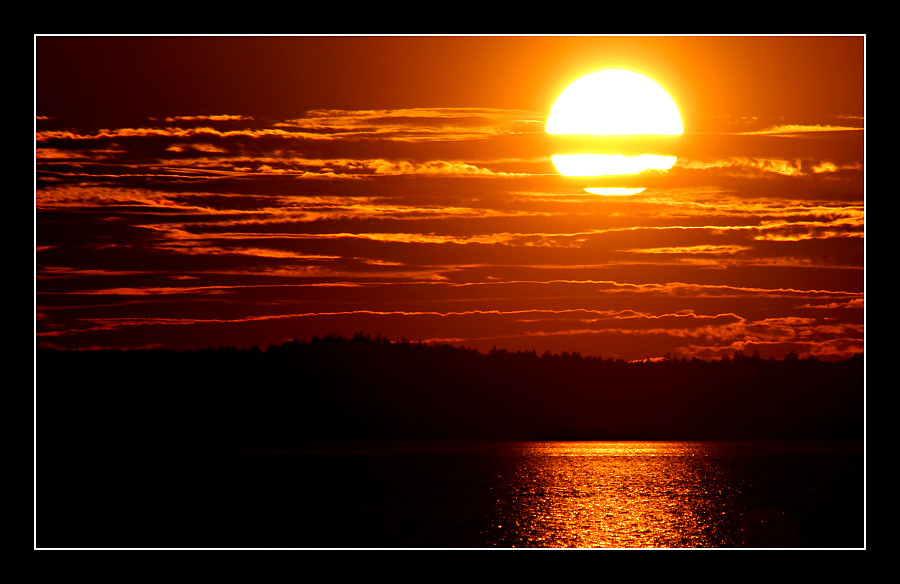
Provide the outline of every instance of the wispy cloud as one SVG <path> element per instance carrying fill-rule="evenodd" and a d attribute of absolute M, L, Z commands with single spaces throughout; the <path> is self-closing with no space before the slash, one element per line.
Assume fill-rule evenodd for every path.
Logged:
<path fill-rule="evenodd" d="M 690 170 L 726 170 L 744 176 L 752 174 L 763 176 L 767 174 L 794 177 L 807 176 L 828 172 L 837 172 L 841 170 L 862 171 L 862 164 L 857 162 L 846 164 L 827 161 L 821 161 L 798 159 L 759 158 L 741 157 L 730 157 L 730 158 L 711 161 L 693 160 L 684 160 L 676 163 L 678 168 Z"/>
<path fill-rule="evenodd" d="M 751 135 L 795 135 L 808 133 L 823 132 L 863 131 L 864 127 L 820 124 L 782 124 L 764 128 L 759 130 L 742 132 L 740 134 Z"/>
<path fill-rule="evenodd" d="M 862 338 L 861 246 L 864 236 L 864 204 L 855 186 L 863 168 L 851 142 L 831 148 L 855 132 L 819 127 L 760 125 L 689 146 L 668 175 L 652 178 L 643 194 L 629 197 L 596 197 L 551 167 L 552 144 L 543 133 L 544 113 L 486 108 L 414 108 L 391 110 L 313 110 L 298 118 L 275 122 L 244 115 L 182 116 L 149 120 L 143 126 L 84 131 L 41 119 L 36 132 L 38 339 L 61 346 L 155 346 L 173 334 L 188 343 L 187 331 L 217 331 L 233 342 L 286 339 L 308 332 L 376 332 L 423 339 L 455 339 L 484 348 L 502 340 L 512 346 L 564 349 L 580 345 L 593 354 L 635 356 L 675 349 L 682 355 L 713 355 L 743 347 L 764 347 L 773 354 L 787 345 L 818 353 L 855 350 Z"/>
<path fill-rule="evenodd" d="M 541 132 L 546 121 L 546 114 L 522 111 L 484 108 L 409 108 L 394 110 L 316 110 L 308 112 L 304 117 L 277 123 L 277 127 L 295 129 L 311 132 L 325 139 L 350 138 L 356 139 L 373 138 L 402 141 L 461 140 L 479 139 L 498 135 Z"/>

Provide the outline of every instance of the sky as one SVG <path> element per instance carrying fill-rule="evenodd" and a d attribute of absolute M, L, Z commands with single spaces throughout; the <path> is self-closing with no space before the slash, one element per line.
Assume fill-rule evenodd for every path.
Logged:
<path fill-rule="evenodd" d="M 491 349 L 562 352 L 629 360 L 665 357 L 713 359 L 740 353 L 780 358 L 790 352 L 822 359 L 840 359 L 864 350 L 865 36 L 211 36 L 34 36 L 35 166 L 35 346 L 73 349 L 259 347 L 332 334 L 363 335 Z M 560 175 L 550 159 L 562 143 L 544 130 L 551 107 L 564 88 L 584 75 L 606 69 L 627 69 L 658 82 L 677 104 L 684 127 L 673 168 L 637 178 L 644 191 L 627 197 L 592 194 L 584 178 Z"/>

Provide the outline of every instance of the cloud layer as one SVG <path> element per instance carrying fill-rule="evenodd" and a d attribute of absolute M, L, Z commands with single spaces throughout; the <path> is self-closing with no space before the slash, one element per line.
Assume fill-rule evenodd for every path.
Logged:
<path fill-rule="evenodd" d="M 472 346 L 579 352 L 632 359 L 670 354 L 708 358 L 740 351 L 780 357 L 790 350 L 830 358 L 862 351 L 864 262 L 863 135 L 859 119 L 810 125 L 777 120 L 719 121 L 720 131 L 685 136 L 676 165 L 665 175 L 641 177 L 645 191 L 629 198 L 586 194 L 582 179 L 558 176 L 550 160 L 555 145 L 544 132 L 545 113 L 493 108 L 407 108 L 370 110 L 319 109 L 291 119 L 271 120 L 240 114 L 151 118 L 139 127 L 75 128 L 66 120 L 36 119 L 37 327 L 39 345 L 66 347 L 163 347 L 250 346 L 326 334 L 359 332 Z"/>

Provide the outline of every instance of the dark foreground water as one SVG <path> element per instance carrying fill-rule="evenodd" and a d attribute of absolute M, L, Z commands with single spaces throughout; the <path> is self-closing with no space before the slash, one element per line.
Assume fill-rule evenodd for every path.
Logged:
<path fill-rule="evenodd" d="M 37 547 L 166 548 L 525 548 L 548 547 L 611 548 L 775 547 L 860 548 L 864 546 L 864 460 L 862 444 L 824 443 L 622 442 L 486 442 L 480 443 L 390 443 L 313 445 L 288 451 L 146 455 L 129 458 L 86 454 L 37 457 Z"/>

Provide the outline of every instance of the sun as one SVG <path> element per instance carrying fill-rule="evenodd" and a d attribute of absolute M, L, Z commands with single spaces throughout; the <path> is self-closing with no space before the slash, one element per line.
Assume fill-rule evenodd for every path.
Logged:
<path fill-rule="evenodd" d="M 677 135 L 683 133 L 682 120 L 676 104 L 660 85 L 648 77 L 627 70 L 611 69 L 596 72 L 580 78 L 567 87 L 556 100 L 551 108 L 546 128 L 547 133 L 558 134 L 628 135 L 641 134 Z"/>
<path fill-rule="evenodd" d="M 550 158 L 563 176 L 590 177 L 633 175 L 649 171 L 666 171 L 676 164 L 676 156 L 647 153 L 631 154 L 594 152 L 597 148 L 622 147 L 627 144 L 633 148 L 635 138 L 678 136 L 683 135 L 683 124 L 679 110 L 671 96 L 655 81 L 638 73 L 619 69 L 597 71 L 580 78 L 567 87 L 558 97 L 551 108 L 546 127 L 547 134 L 581 137 L 606 137 L 605 141 L 581 141 L 580 151 L 554 155 Z M 609 191 L 594 188 L 585 190 L 607 194 L 633 194 L 644 189 L 613 189 Z M 643 144 L 653 143 L 644 139 Z"/>

